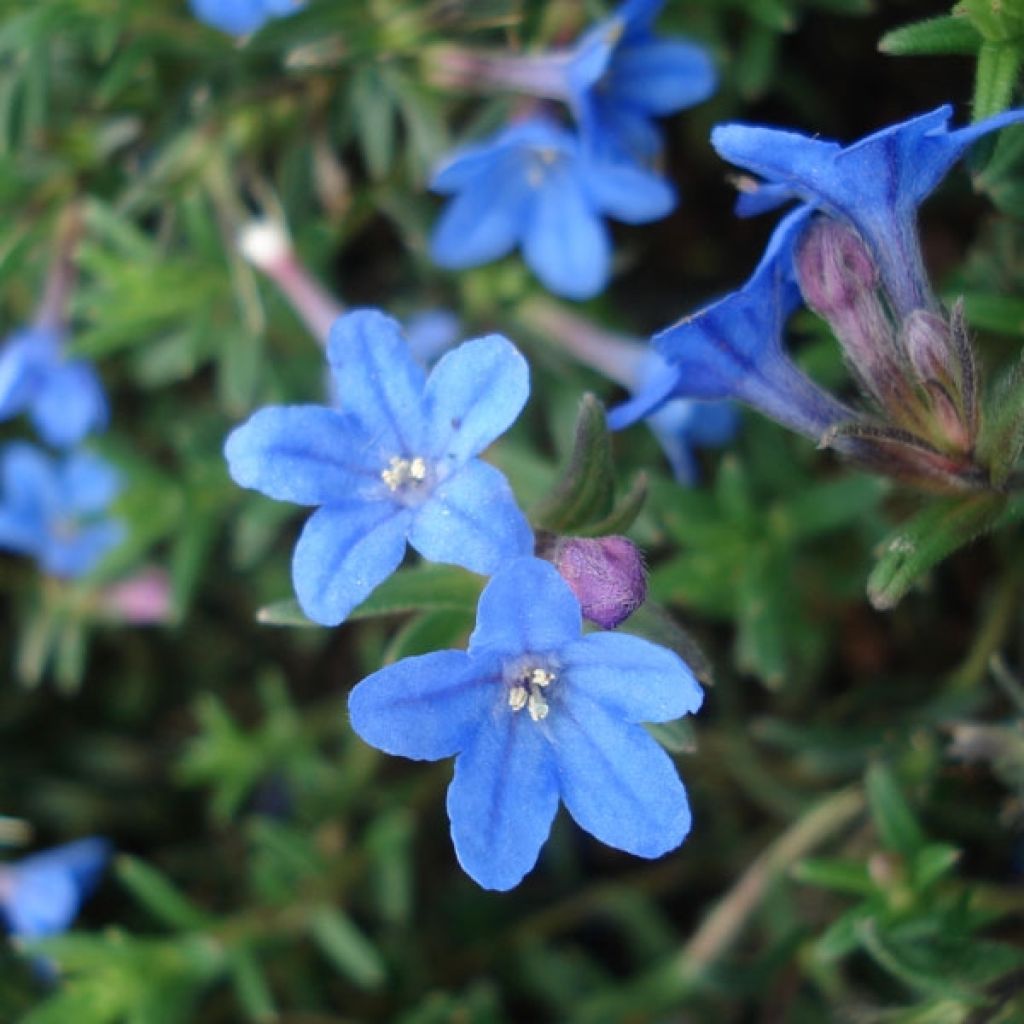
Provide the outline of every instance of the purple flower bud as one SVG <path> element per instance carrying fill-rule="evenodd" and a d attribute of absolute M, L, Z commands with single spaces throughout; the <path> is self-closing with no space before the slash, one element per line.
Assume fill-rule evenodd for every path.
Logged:
<path fill-rule="evenodd" d="M 878 281 L 877 269 L 868 250 L 858 235 L 848 227 L 830 218 L 817 218 L 811 224 L 804 236 L 798 249 L 796 263 L 801 290 L 808 305 L 826 319 L 842 318 L 857 312 L 856 307 L 864 293 L 875 291 Z"/>
<path fill-rule="evenodd" d="M 949 327 L 944 319 L 938 315 L 923 309 L 916 309 L 905 319 L 902 329 L 902 341 L 908 360 L 922 383 L 933 380 L 948 384 L 952 378 L 950 367 L 951 348 Z"/>
<path fill-rule="evenodd" d="M 106 587 L 102 593 L 102 607 L 105 612 L 120 622 L 135 625 L 161 624 L 169 622 L 173 614 L 170 578 L 165 571 L 157 567 L 149 567 L 126 579 Z"/>
<path fill-rule="evenodd" d="M 612 629 L 622 622 L 643 603 L 646 597 L 646 573 L 641 552 L 630 540 L 621 536 L 607 536 L 599 538 L 561 538 L 554 545 L 551 560 L 579 600 L 584 617 L 605 629 Z"/>

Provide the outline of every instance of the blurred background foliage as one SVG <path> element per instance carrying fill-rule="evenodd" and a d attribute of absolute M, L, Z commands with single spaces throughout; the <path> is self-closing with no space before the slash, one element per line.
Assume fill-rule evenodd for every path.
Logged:
<path fill-rule="evenodd" d="M 442 798 L 451 767 L 387 761 L 352 736 L 343 714 L 348 689 L 383 659 L 463 641 L 479 584 L 456 570 L 418 581 L 408 571 L 355 621 L 335 631 L 256 623 L 257 610 L 289 597 L 288 554 L 300 515 L 230 484 L 220 452 L 225 433 L 258 404 L 317 400 L 323 391 L 322 353 L 278 292 L 237 254 L 236 233 L 256 214 L 285 219 L 302 260 L 348 305 L 379 305 L 400 316 L 430 305 L 458 310 L 468 337 L 497 328 L 521 345 L 533 365 L 534 393 L 526 414 L 495 454 L 526 507 L 540 503 L 568 458 L 582 394 L 621 395 L 517 321 L 517 308 L 539 289 L 516 258 L 454 277 L 429 265 L 424 244 L 439 203 L 425 191 L 429 167 L 455 143 L 499 124 L 511 101 L 452 94 L 430 85 L 431 47 L 450 42 L 519 47 L 570 38 L 606 9 L 592 0 L 320 0 L 241 43 L 196 21 L 181 0 L 0 0 L 0 323 L 6 331 L 31 318 L 51 256 L 56 219 L 72 201 L 85 209 L 71 348 L 96 362 L 113 398 L 113 426 L 96 444 L 131 484 L 117 506 L 131 537 L 94 579 L 71 586 L 42 582 L 28 561 L 0 558 L 2 811 L 30 823 L 38 846 L 96 832 L 116 842 L 116 865 L 72 932 L 41 945 L 65 979 L 47 989 L 13 949 L 0 955 L 0 1020 L 47 1024 L 218 1022 L 784 1021 L 1005 1022 L 1024 1020 L 1022 943 L 1024 551 L 1018 529 L 981 540 L 926 576 L 893 612 L 874 611 L 864 592 L 874 553 L 919 503 L 749 414 L 729 451 L 703 454 L 700 486 L 680 489 L 647 431 L 637 427 L 611 442 L 622 494 L 642 468 L 648 497 L 630 534 L 647 549 L 654 600 L 637 627 L 702 646 L 714 673 L 708 701 L 692 727 L 659 736 L 676 754 L 695 807 L 695 831 L 680 851 L 649 864 L 601 847 L 560 819 L 538 869 L 511 894 L 483 893 L 459 871 L 448 841 Z M 667 171 L 684 196 L 675 214 L 653 226 L 616 228 L 617 272 L 611 289 L 584 308 L 591 318 L 640 337 L 746 278 L 771 225 L 732 217 L 732 186 L 706 141 L 712 123 L 731 118 L 779 123 L 845 140 L 950 100 L 966 120 L 971 96 L 993 109 L 1012 101 L 1019 64 L 1020 4 L 961 3 L 957 14 L 926 0 L 697 0 L 668 4 L 659 27 L 707 43 L 722 72 L 712 101 L 667 122 Z M 1009 130 L 950 180 L 922 212 L 925 252 L 944 297 L 962 295 L 990 377 L 1017 360 L 1024 329 L 1024 132 Z M 99 583 L 148 563 L 167 567 L 173 586 L 173 623 L 145 630 L 103 622 L 93 598 Z M 827 332 L 809 316 L 797 323 L 800 359 L 818 378 L 842 384 L 845 372 Z"/>

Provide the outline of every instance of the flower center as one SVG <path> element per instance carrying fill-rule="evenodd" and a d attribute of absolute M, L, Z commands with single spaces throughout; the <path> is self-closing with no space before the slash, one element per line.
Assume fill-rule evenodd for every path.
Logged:
<path fill-rule="evenodd" d="M 551 169 L 561 160 L 562 155 L 557 149 L 550 147 L 540 147 L 533 149 L 529 165 L 527 169 L 527 182 L 533 188 L 538 188 L 543 184 Z"/>
<path fill-rule="evenodd" d="M 423 485 L 427 478 L 427 465 L 424 459 L 419 456 L 408 458 L 393 456 L 389 461 L 388 468 L 381 471 L 380 478 L 392 493 L 405 492 L 417 489 Z"/>
<path fill-rule="evenodd" d="M 549 714 L 549 705 L 543 693 L 549 685 L 557 679 L 557 674 L 546 667 L 528 663 L 514 667 L 511 671 L 506 673 L 510 686 L 508 698 L 508 704 L 515 713 L 525 708 L 533 721 L 540 721 Z"/>

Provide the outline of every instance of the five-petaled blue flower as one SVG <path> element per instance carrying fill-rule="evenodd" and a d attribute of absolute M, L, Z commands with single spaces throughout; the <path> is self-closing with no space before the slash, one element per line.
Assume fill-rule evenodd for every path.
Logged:
<path fill-rule="evenodd" d="M 670 398 L 739 399 L 794 430 L 818 441 L 834 425 L 855 419 L 855 414 L 805 376 L 783 351 L 782 338 L 785 321 L 801 300 L 793 263 L 793 246 L 811 212 L 803 207 L 788 215 L 777 227 L 761 261 L 748 282 L 724 298 L 655 335 L 651 342 L 668 367 L 634 398 L 609 414 L 609 423 L 615 430 L 658 411 Z"/>
<path fill-rule="evenodd" d="M 0 352 L 0 421 L 27 412 L 42 439 L 53 446 L 62 447 L 77 444 L 87 433 L 104 427 L 108 418 L 107 401 L 101 384 L 93 368 L 83 360 L 66 359 L 59 334 L 45 327 L 33 327 L 15 333 L 8 338 Z"/>
<path fill-rule="evenodd" d="M 118 474 L 107 462 L 89 452 L 77 451 L 61 460 L 55 460 L 30 444 L 14 441 L 0 453 L 0 548 L 33 557 L 44 571 L 54 576 L 74 578 L 88 573 L 108 551 L 119 543 L 123 535 L 122 523 L 104 515 L 121 486 Z"/>
<path fill-rule="evenodd" d="M 626 161 L 601 159 L 581 148 L 575 136 L 545 117 L 536 117 L 508 126 L 488 141 L 461 151 L 437 172 L 430 186 L 434 191 L 454 196 L 438 222 L 431 240 L 431 255 L 438 264 L 449 269 L 463 269 L 499 259 L 521 244 L 525 261 L 550 291 L 571 299 L 585 299 L 598 294 L 606 284 L 611 270 L 611 244 L 603 214 L 630 223 L 641 223 L 665 216 L 675 204 L 672 188 L 655 174 Z"/>
<path fill-rule="evenodd" d="M 475 456 L 512 425 L 529 396 L 528 365 L 512 344 L 498 334 L 467 342 L 443 356 L 428 377 L 414 359 L 398 323 L 376 311 L 364 310 L 341 316 L 332 329 L 327 352 L 342 408 L 338 409 L 310 405 L 262 409 L 230 435 L 224 449 L 234 481 L 280 500 L 319 507 L 304 528 L 293 556 L 293 580 L 300 606 L 311 619 L 334 626 L 399 566 L 408 543 L 429 560 L 456 564 L 482 574 L 492 574 L 505 560 L 533 552 L 533 535 L 502 473 Z"/>
<path fill-rule="evenodd" d="M 916 231 L 916 211 L 966 149 L 981 136 L 1024 118 L 1024 110 L 1009 111 L 957 130 L 947 128 L 953 109 L 948 105 L 876 132 L 849 146 L 776 129 L 744 124 L 724 124 L 713 129 L 712 144 L 722 157 L 758 175 L 766 183 L 741 196 L 737 209 L 742 214 L 759 213 L 793 197 L 847 223 L 858 232 L 871 251 L 896 315 L 900 319 L 931 304 Z"/>
<path fill-rule="evenodd" d="M 193 12 L 200 20 L 229 34 L 242 35 L 257 31 L 267 20 L 292 14 L 302 6 L 303 0 L 189 0 Z"/>
<path fill-rule="evenodd" d="M 368 743 L 391 754 L 427 761 L 458 756 L 447 802 L 456 854 L 465 871 L 485 888 L 504 890 L 514 887 L 534 865 L 561 801 L 579 825 L 606 844 L 642 857 L 655 858 L 678 846 L 690 831 L 691 817 L 686 794 L 671 759 L 639 723 L 670 721 L 699 709 L 703 693 L 689 669 L 674 653 L 636 637 L 607 631 L 583 636 L 580 607 L 570 588 L 550 563 L 533 558 L 518 559 L 493 577 L 481 595 L 476 626 L 466 651 L 450 650 L 409 658 L 379 670 L 355 687 L 348 700 L 353 729 Z"/>
<path fill-rule="evenodd" d="M 661 151 L 661 136 L 652 120 L 707 100 L 717 86 L 714 65 L 704 47 L 681 39 L 661 39 L 652 32 L 653 23 L 665 0 L 626 0 L 611 17 L 597 25 L 579 40 L 566 67 L 568 98 L 581 127 L 586 144 L 599 152 L 609 152 L 647 164 Z"/>
<path fill-rule="evenodd" d="M 107 840 L 99 837 L 88 837 L 28 856 L 14 863 L 0 865 L 0 911 L 9 934 L 26 939 L 40 938 L 61 933 L 70 927 L 82 903 L 97 886 L 111 855 L 111 846 Z"/>

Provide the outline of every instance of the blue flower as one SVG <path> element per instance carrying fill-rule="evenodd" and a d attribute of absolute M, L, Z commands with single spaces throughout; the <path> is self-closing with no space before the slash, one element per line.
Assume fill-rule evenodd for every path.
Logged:
<path fill-rule="evenodd" d="M 425 761 L 457 756 L 447 802 L 455 851 L 464 870 L 484 888 L 506 890 L 514 887 L 535 864 L 561 800 L 579 825 L 606 844 L 642 857 L 655 858 L 678 846 L 690 831 L 691 817 L 685 791 L 670 758 L 639 723 L 668 721 L 698 710 L 703 694 L 689 669 L 674 653 L 628 634 L 602 632 L 583 636 L 580 604 L 551 564 L 527 557 L 514 562 L 493 577 L 483 591 L 468 651 L 443 651 L 403 660 L 376 672 L 354 688 L 348 701 L 353 728 L 366 742 L 388 753 Z"/>
<path fill-rule="evenodd" d="M 708 98 L 717 86 L 713 62 L 704 47 L 679 39 L 663 39 L 654 35 L 651 27 L 665 0 L 628 0 L 610 17 L 590 30 L 578 43 L 566 68 L 569 99 L 587 143 L 599 151 L 609 151 L 647 164 L 661 151 L 661 138 L 653 119 L 694 105 Z"/>
<path fill-rule="evenodd" d="M 495 334 L 465 343 L 442 358 L 428 377 L 415 360 L 397 322 L 375 311 L 363 310 L 344 315 L 333 325 L 327 353 L 341 401 L 341 410 L 312 405 L 266 408 L 231 433 L 224 448 L 235 482 L 281 500 L 319 507 L 304 527 L 293 558 L 293 581 L 300 604 L 309 618 L 326 625 L 337 624 L 399 565 L 408 543 L 426 559 L 460 565 L 481 574 L 492 574 L 506 559 L 532 552 L 533 536 L 503 475 L 476 456 L 513 423 L 529 396 L 528 364 L 507 340 Z"/>
<path fill-rule="evenodd" d="M 26 939 L 35 939 L 58 934 L 68 929 L 76 916 L 82 903 L 97 886 L 111 855 L 111 845 L 105 838 L 90 837 L 59 846 L 24 858 L 17 862 L 0 866 L 0 909 L 9 934 Z"/>
<path fill-rule="evenodd" d="M 430 367 L 444 353 L 457 343 L 460 336 L 461 324 L 457 315 L 447 310 L 435 308 L 419 310 L 408 317 L 404 323 L 404 330 L 413 358 L 422 365 Z"/>
<path fill-rule="evenodd" d="M 27 411 L 42 439 L 53 446 L 64 447 L 76 444 L 87 434 L 107 425 L 108 407 L 102 386 L 93 368 L 87 362 L 65 358 L 60 335 L 40 326 L 17 332 L 7 339 L 0 353 L 0 420 L 7 420 Z"/>
<path fill-rule="evenodd" d="M 431 242 L 431 256 L 441 267 L 463 269 L 499 259 L 521 244 L 525 261 L 550 291 L 574 300 L 592 297 L 602 291 L 610 275 L 611 245 L 603 214 L 630 223 L 641 223 L 665 216 L 675 204 L 671 187 L 655 174 L 625 162 L 604 159 L 582 152 L 576 137 L 546 118 L 537 117 L 509 126 L 484 143 L 462 150 L 437 172 L 430 186 L 436 192 L 454 196 L 436 227 Z"/>
<path fill-rule="evenodd" d="M 206 23 L 227 33 L 235 35 L 242 35 L 257 31 L 267 20 L 295 13 L 303 4 L 303 0 L 188 0 L 195 16 Z"/>
<path fill-rule="evenodd" d="M 88 573 L 108 551 L 119 543 L 123 535 L 122 524 L 103 515 L 121 486 L 118 476 L 110 465 L 95 455 L 84 452 L 75 452 L 61 461 L 55 461 L 34 446 L 20 441 L 7 445 L 0 455 L 0 548 L 32 556 L 44 571 L 57 577 L 77 577 Z"/>
<path fill-rule="evenodd" d="M 948 105 L 869 135 L 850 147 L 778 129 L 742 124 L 719 125 L 712 133 L 712 144 L 722 157 L 760 176 L 767 184 L 742 197 L 738 208 L 741 213 L 756 213 L 794 197 L 853 226 L 872 252 L 897 317 L 903 318 L 915 309 L 933 305 L 921 258 L 916 229 L 916 210 L 968 147 L 981 136 L 1024 118 L 1024 110 L 1009 111 L 957 130 L 948 130 L 952 109 Z"/>
<path fill-rule="evenodd" d="M 856 415 L 811 381 L 792 362 L 782 349 L 782 334 L 787 317 L 801 301 L 793 264 L 793 244 L 806 224 L 810 212 L 803 207 L 787 216 L 777 227 L 758 267 L 746 285 L 656 335 L 651 342 L 669 366 L 632 400 L 609 413 L 609 423 L 615 430 L 658 411 L 673 396 L 706 400 L 733 398 L 743 401 L 797 432 L 818 440 L 834 425 L 852 420 Z"/>

